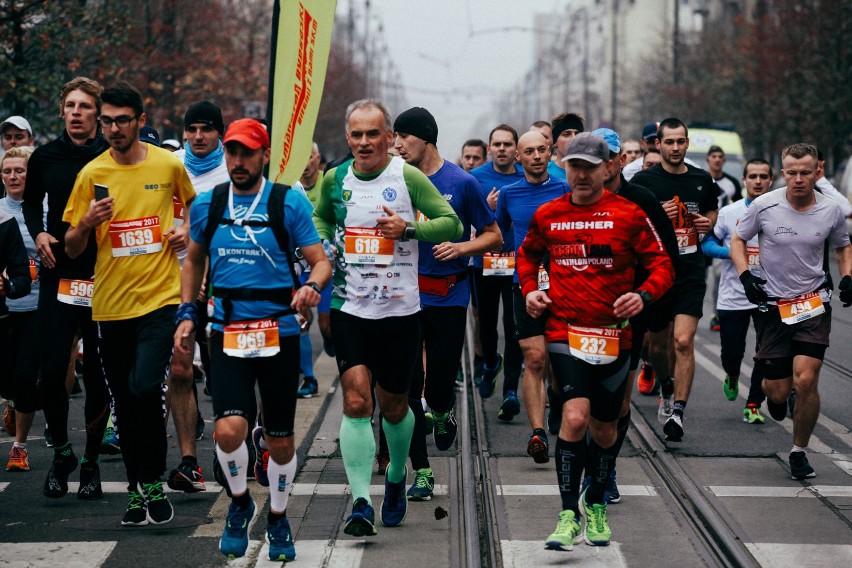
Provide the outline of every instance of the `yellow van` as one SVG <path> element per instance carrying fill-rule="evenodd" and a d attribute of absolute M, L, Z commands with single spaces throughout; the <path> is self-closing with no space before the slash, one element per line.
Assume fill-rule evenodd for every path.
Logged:
<path fill-rule="evenodd" d="M 707 170 L 706 157 L 707 153 L 711 146 L 720 146 L 726 154 L 726 162 L 724 166 L 724 171 L 738 180 L 742 178 L 745 160 L 741 138 L 736 131 L 705 128 L 695 128 L 689 127 L 689 147 L 686 156 Z"/>

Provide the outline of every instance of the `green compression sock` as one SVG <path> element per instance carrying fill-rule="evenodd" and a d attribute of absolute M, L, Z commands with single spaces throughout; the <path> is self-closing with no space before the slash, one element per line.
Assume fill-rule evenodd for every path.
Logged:
<path fill-rule="evenodd" d="M 397 483 L 402 480 L 405 475 L 405 464 L 408 458 L 410 446 L 414 425 L 414 415 L 409 407 L 407 413 L 401 421 L 396 424 L 391 424 L 388 420 L 383 418 L 382 426 L 387 440 L 389 452 L 390 460 L 387 471 L 387 479 L 393 483 Z"/>
<path fill-rule="evenodd" d="M 375 458 L 376 446 L 370 418 L 352 418 L 344 415 L 341 424 L 339 438 L 340 449 L 345 469 L 352 493 L 353 501 L 359 498 L 364 498 L 372 505 L 369 493 L 373 462 Z"/>

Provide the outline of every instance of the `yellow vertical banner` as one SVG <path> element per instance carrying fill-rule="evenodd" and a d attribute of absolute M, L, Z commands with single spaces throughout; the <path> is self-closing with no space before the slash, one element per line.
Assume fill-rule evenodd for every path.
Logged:
<path fill-rule="evenodd" d="M 271 155 L 269 169 L 269 179 L 275 182 L 290 184 L 299 179 L 310 156 L 315 126 L 325 81 L 336 6 L 336 0 L 275 0 L 273 11 L 272 52 L 271 56 L 267 118 L 271 136 Z"/>

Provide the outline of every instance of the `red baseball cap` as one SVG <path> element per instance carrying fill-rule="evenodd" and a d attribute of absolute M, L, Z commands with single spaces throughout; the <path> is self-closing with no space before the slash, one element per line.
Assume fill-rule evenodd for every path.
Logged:
<path fill-rule="evenodd" d="M 232 142 L 237 142 L 252 150 L 256 150 L 259 148 L 270 148 L 270 143 L 269 136 L 265 126 L 257 120 L 249 118 L 245 118 L 236 120 L 229 125 L 223 140 L 223 145 Z"/>

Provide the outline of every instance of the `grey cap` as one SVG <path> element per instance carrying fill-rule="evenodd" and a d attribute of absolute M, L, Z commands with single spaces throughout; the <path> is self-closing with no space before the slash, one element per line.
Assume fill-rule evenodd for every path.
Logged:
<path fill-rule="evenodd" d="M 574 159 L 580 159 L 595 164 L 600 164 L 601 162 L 608 161 L 610 157 L 610 152 L 606 141 L 601 137 L 593 133 L 585 132 L 576 135 L 570 142 L 566 150 L 566 154 L 562 160 L 564 162 Z"/>

